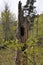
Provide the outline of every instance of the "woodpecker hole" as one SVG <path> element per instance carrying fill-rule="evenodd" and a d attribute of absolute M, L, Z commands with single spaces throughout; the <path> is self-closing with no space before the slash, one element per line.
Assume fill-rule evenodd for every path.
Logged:
<path fill-rule="evenodd" d="M 20 31 L 21 36 L 24 36 L 24 27 L 22 27 L 21 26 Z"/>

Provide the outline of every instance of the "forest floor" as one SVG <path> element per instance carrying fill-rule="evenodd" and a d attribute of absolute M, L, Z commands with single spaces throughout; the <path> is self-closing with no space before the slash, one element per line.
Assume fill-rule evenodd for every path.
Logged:
<path fill-rule="evenodd" d="M 14 63 L 15 59 L 15 50 L 13 48 L 13 50 L 8 48 L 6 49 L 4 49 L 0 50 L 0 65 L 15 65 L 15 61 Z"/>

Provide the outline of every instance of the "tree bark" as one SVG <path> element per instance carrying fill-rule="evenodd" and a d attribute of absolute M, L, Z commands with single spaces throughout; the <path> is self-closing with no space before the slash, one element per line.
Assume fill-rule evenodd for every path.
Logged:
<path fill-rule="evenodd" d="M 24 51 L 20 50 L 17 50 L 17 54 L 16 61 L 16 65 L 28 65 L 28 62 L 27 55 Z"/>

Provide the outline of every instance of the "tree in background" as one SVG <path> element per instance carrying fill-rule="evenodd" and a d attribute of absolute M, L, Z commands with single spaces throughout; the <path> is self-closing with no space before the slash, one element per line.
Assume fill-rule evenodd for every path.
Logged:
<path fill-rule="evenodd" d="M 14 23 L 15 19 L 13 15 L 10 11 L 7 4 L 5 6 L 5 10 L 1 13 L 1 17 L 3 28 L 3 30 L 4 40 L 12 40 L 14 35 L 12 35 L 11 29 L 12 25 L 14 26 Z M 14 31 L 13 30 L 13 32 L 14 32 Z M 13 24 L 12 24 L 12 23 L 13 23 Z"/>
<path fill-rule="evenodd" d="M 36 13 L 35 7 L 36 8 L 34 5 L 34 2 L 35 4 L 36 0 L 27 0 L 26 4 L 23 9 L 24 10 L 24 14 L 27 18 L 29 22 L 30 19 L 30 28 L 33 26 L 34 20 Z"/>

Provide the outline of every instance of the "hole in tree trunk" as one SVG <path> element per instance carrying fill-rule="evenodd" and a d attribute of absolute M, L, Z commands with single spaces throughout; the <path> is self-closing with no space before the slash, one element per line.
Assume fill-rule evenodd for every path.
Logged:
<path fill-rule="evenodd" d="M 24 27 L 22 27 L 21 26 L 20 31 L 21 36 L 24 36 Z"/>

